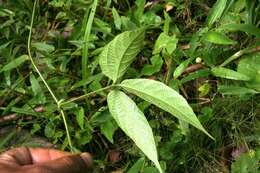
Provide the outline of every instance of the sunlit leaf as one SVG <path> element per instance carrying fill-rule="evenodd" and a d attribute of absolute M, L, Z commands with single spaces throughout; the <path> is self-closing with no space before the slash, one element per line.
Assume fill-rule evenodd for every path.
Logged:
<path fill-rule="evenodd" d="M 175 116 L 179 119 L 191 124 L 192 125 L 202 131 L 210 137 L 212 138 L 210 134 L 206 131 L 200 123 L 198 119 L 191 108 L 187 102 L 181 95 L 171 88 L 164 84 L 160 82 L 152 80 L 146 79 L 128 79 L 130 80 L 125 80 L 119 85 L 129 92 L 134 94 L 151 103 L 170 113 Z"/>
<path fill-rule="evenodd" d="M 135 143 L 151 161 L 153 161 L 155 165 L 158 169 L 162 173 L 162 172 L 158 159 L 156 147 L 153 135 L 152 130 L 146 118 L 136 105 L 127 95 L 120 91 L 111 91 L 108 95 L 107 101 L 108 101 L 109 110 L 119 126 Z"/>
<path fill-rule="evenodd" d="M 144 29 L 138 29 L 131 31 L 127 31 L 117 36 L 106 46 L 105 47 L 100 55 L 100 60 L 99 62 L 103 73 L 115 82 L 121 77 L 123 76 L 127 69 L 133 61 L 136 56 L 140 51 L 142 47 L 144 38 Z"/>
<path fill-rule="evenodd" d="M 178 40 L 175 35 L 171 36 L 169 36 L 165 33 L 164 32 L 160 34 L 155 43 L 154 50 L 153 49 L 153 54 L 157 54 L 161 52 L 164 49 L 170 54 L 174 53 L 173 52 L 176 48 L 178 41 Z"/>

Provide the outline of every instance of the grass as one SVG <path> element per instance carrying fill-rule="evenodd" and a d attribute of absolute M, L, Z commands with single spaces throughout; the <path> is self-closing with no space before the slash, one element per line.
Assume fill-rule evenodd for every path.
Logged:
<path fill-rule="evenodd" d="M 202 124 L 215 139 L 211 140 L 197 129 L 182 123 L 171 115 L 133 95 L 128 94 L 137 104 L 144 113 L 149 122 L 154 134 L 161 166 L 169 173 L 176 172 L 181 173 L 189 172 L 200 173 L 206 170 L 210 173 L 223 172 L 232 172 L 231 168 L 242 152 L 255 151 L 260 147 L 260 125 L 259 82 L 257 77 L 259 50 L 259 16 L 258 12 L 260 6 L 256 3 L 251 4 L 252 8 L 247 8 L 250 2 L 245 0 L 235 1 L 227 1 L 226 7 L 222 14 L 208 27 L 207 21 L 215 1 L 193 0 L 189 1 L 181 0 L 172 2 L 164 1 L 97 1 L 90 2 L 77 0 L 73 1 L 56 0 L 48 1 L 15 0 L 11 1 L 0 1 L 0 71 L 0 151 L 16 146 L 25 145 L 31 146 L 44 145 L 55 147 L 62 150 L 70 150 L 74 152 L 87 151 L 93 153 L 95 162 L 95 172 L 127 171 L 140 158 L 145 156 L 137 147 L 118 127 L 109 113 L 105 95 L 112 89 L 118 88 L 102 73 L 99 64 L 99 56 L 104 46 L 108 44 L 117 34 L 136 28 L 143 27 L 147 28 L 145 40 L 141 51 L 122 78 L 145 78 L 154 79 L 165 83 L 186 98 Z M 216 76 L 210 71 L 214 67 L 223 67 L 240 73 L 241 59 L 254 59 L 247 64 L 250 68 L 246 69 L 245 76 L 250 69 L 250 81 L 240 81 L 227 79 L 223 74 Z M 207 40 L 204 35 L 209 31 L 221 33 L 237 43 L 228 45 L 222 44 L 216 44 L 218 38 Z M 230 23 L 241 24 L 251 24 L 248 30 L 244 31 L 239 28 L 231 31 L 223 26 Z M 162 33 L 166 35 L 158 54 L 154 53 L 156 43 L 158 38 Z M 150 169 L 156 171 L 151 162 L 146 158 L 140 172 L 145 173 Z M 15 62 L 19 57 L 28 55 L 30 57 L 19 63 Z M 245 94 L 231 94 L 235 88 L 242 92 L 250 92 Z M 170 54 L 171 47 L 177 40 L 176 49 Z M 227 86 L 228 91 L 219 90 L 220 86 Z M 173 76 L 177 68 L 180 75 Z M 19 137 L 22 131 L 26 135 Z"/>

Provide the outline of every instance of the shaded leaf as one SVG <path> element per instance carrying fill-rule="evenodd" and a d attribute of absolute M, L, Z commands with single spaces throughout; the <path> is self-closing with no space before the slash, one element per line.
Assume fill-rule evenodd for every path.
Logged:
<path fill-rule="evenodd" d="M 119 85 L 129 92 L 134 94 L 151 103 L 170 113 L 175 116 L 179 119 L 191 124 L 212 138 L 210 134 L 206 131 L 200 123 L 198 119 L 189 105 L 185 99 L 181 95 L 171 88 L 164 84 L 160 82 L 152 80 L 146 79 L 128 79 L 130 80 L 125 80 Z"/>
<path fill-rule="evenodd" d="M 42 89 L 38 81 L 32 73 L 30 76 L 30 78 L 31 86 L 34 94 L 35 100 L 36 98 L 39 102 L 41 104 L 45 103 L 46 99 L 43 91 L 42 90 Z"/>
<path fill-rule="evenodd" d="M 237 95 L 252 94 L 257 94 L 258 92 L 252 89 L 246 88 L 247 87 L 233 86 L 219 85 L 218 88 L 218 92 L 219 92 L 224 95 Z"/>
<path fill-rule="evenodd" d="M 230 31 L 242 31 L 247 33 L 251 35 L 253 35 L 259 38 L 260 36 L 260 29 L 253 25 L 249 24 L 239 24 L 231 23 L 233 24 L 228 24 L 223 26 L 222 28 L 227 30 Z"/>
<path fill-rule="evenodd" d="M 196 72 L 191 73 L 187 76 L 182 79 L 181 78 L 181 82 L 182 84 L 198 78 L 206 77 L 210 75 L 210 70 L 206 69 L 201 69 L 203 70 L 194 71 Z"/>
<path fill-rule="evenodd" d="M 4 66 L 2 68 L 0 71 L 1 72 L 8 71 L 13 69 L 16 68 L 22 64 L 26 61 L 30 59 L 29 58 L 28 55 L 23 55 L 13 60 Z"/>
<path fill-rule="evenodd" d="M 137 7 L 136 11 L 135 9 L 134 15 L 138 22 L 139 21 L 140 21 L 143 15 L 145 3 L 146 3 L 146 0 L 136 0 L 135 3 Z"/>
<path fill-rule="evenodd" d="M 152 130 L 146 118 L 136 105 L 127 95 L 120 91 L 112 91 L 108 94 L 108 98 L 107 98 L 109 110 L 119 126 L 135 143 L 143 152 L 149 159 L 153 161 L 157 168 L 162 172 L 158 159 L 156 147 L 153 135 Z"/>
<path fill-rule="evenodd" d="M 221 67 L 214 67 L 216 68 L 212 68 L 212 70 L 211 70 L 214 76 L 215 75 L 216 77 L 227 78 L 225 79 L 241 80 L 247 81 L 251 79 L 246 75 L 242 73 L 236 72 L 236 71 Z"/>
<path fill-rule="evenodd" d="M 247 75 L 249 78 L 250 76 L 250 81 L 246 82 L 246 85 L 251 88 L 253 88 L 259 91 L 260 91 L 260 53 L 257 53 L 255 54 L 243 56 L 243 58 L 239 63 L 237 69 L 238 72 Z"/>
<path fill-rule="evenodd" d="M 179 65 L 175 70 L 173 74 L 174 78 L 175 79 L 176 79 L 181 75 L 191 62 L 194 58 L 191 58 L 187 59 L 180 64 Z"/>
<path fill-rule="evenodd" d="M 143 173 L 159 173 L 158 170 L 153 167 L 145 167 L 143 171 Z"/>
<path fill-rule="evenodd" d="M 36 43 L 32 43 L 32 47 L 35 47 L 37 50 L 42 51 L 48 53 L 50 53 L 54 51 L 55 49 L 53 45 L 51 45 L 41 42 L 34 42 Z"/>
<path fill-rule="evenodd" d="M 145 162 L 145 158 L 142 158 L 138 159 L 134 165 L 126 172 L 128 173 L 139 173 L 141 169 L 142 169 Z"/>
<path fill-rule="evenodd" d="M 84 118 L 85 120 L 84 109 L 81 107 L 79 111 L 78 111 L 76 115 L 76 119 L 78 124 L 82 130 L 84 129 L 84 125 L 85 121 Z"/>
<path fill-rule="evenodd" d="M 101 132 L 111 143 L 114 143 L 113 136 L 115 132 L 118 128 L 118 127 L 115 121 L 113 120 L 115 119 L 111 119 L 107 121 L 106 121 L 100 126 Z"/>
<path fill-rule="evenodd" d="M 221 44 L 226 45 L 235 44 L 236 42 L 232 40 L 222 33 L 211 31 L 207 32 L 204 36 L 204 39 L 209 42 L 216 44 Z"/>
<path fill-rule="evenodd" d="M 122 22 L 120 17 L 116 9 L 113 7 L 112 9 L 113 19 L 114 17 L 114 22 L 116 29 L 120 30 L 121 28 Z"/>
<path fill-rule="evenodd" d="M 221 17 L 223 12 L 224 12 L 225 8 L 226 8 L 227 0 L 217 0 L 217 1 L 214 5 L 210 11 L 209 16 L 207 18 L 207 22 L 208 26 L 210 26 L 214 23 Z"/>
<path fill-rule="evenodd" d="M 103 73 L 115 82 L 121 77 L 123 76 L 127 69 L 133 61 L 136 56 L 140 51 L 142 47 L 144 38 L 144 29 L 136 29 L 138 30 L 128 31 L 122 33 L 117 36 L 106 46 L 105 47 L 100 55 L 100 59 L 99 63 L 101 67 Z"/>
<path fill-rule="evenodd" d="M 163 61 L 161 56 L 160 55 L 156 55 L 152 57 L 151 60 L 151 65 L 149 64 L 145 64 L 141 72 L 142 75 L 146 75 L 148 76 L 152 75 L 157 72 L 159 72 L 163 64 Z"/>

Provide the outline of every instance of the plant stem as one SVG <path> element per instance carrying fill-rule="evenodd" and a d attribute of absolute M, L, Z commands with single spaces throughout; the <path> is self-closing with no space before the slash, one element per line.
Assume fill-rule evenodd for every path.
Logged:
<path fill-rule="evenodd" d="M 260 51 L 260 46 L 256 46 L 255 48 L 249 49 L 247 48 L 239 51 L 234 54 L 221 64 L 220 67 L 224 67 L 225 66 L 231 62 L 237 59 L 242 56 L 242 55 L 256 52 Z"/>
<path fill-rule="evenodd" d="M 72 98 L 67 101 L 63 102 L 60 103 L 60 107 L 61 106 L 71 103 L 75 101 L 78 101 L 86 98 L 92 95 L 106 90 L 110 89 L 114 87 L 116 87 L 116 85 L 111 85 L 106 87 L 105 87 L 92 92 L 90 92 L 86 94 L 82 95 L 78 97 Z"/>
<path fill-rule="evenodd" d="M 86 27 L 84 37 L 83 53 L 82 58 L 82 80 L 87 79 L 89 71 L 87 65 L 88 67 L 88 46 L 89 38 L 91 31 L 92 25 L 94 18 L 96 10 L 97 4 L 98 4 L 98 0 L 94 0 L 92 8 L 90 12 Z"/>
<path fill-rule="evenodd" d="M 166 64 L 167 64 L 167 68 L 166 66 L 167 70 L 165 78 L 165 82 L 163 82 L 167 85 L 168 85 L 170 80 L 172 76 L 173 68 L 173 60 L 171 59 L 170 58 Z"/>
<path fill-rule="evenodd" d="M 66 120 L 63 110 L 60 107 L 59 101 L 58 100 L 54 93 L 47 83 L 45 79 L 43 77 L 41 73 L 37 67 L 32 57 L 31 52 L 31 43 L 32 31 L 34 19 L 35 13 L 36 5 L 38 1 L 39 0 L 35 0 L 34 2 L 32 14 L 30 27 L 29 30 L 28 43 L 27 41 L 28 56 L 30 60 L 33 67 L 40 77 L 46 87 L 51 95 L 53 99 L 57 105 L 58 109 L 61 114 L 64 124 L 68 141 L 70 148 L 71 149 L 72 149 L 72 145 L 70 136 Z"/>

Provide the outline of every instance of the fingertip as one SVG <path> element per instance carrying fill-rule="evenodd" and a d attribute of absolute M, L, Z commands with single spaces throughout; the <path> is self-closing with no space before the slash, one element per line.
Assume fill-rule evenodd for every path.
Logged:
<path fill-rule="evenodd" d="M 86 151 L 85 153 L 81 153 L 80 156 L 87 166 L 87 167 L 91 167 L 93 164 L 92 156 L 88 153 Z"/>

